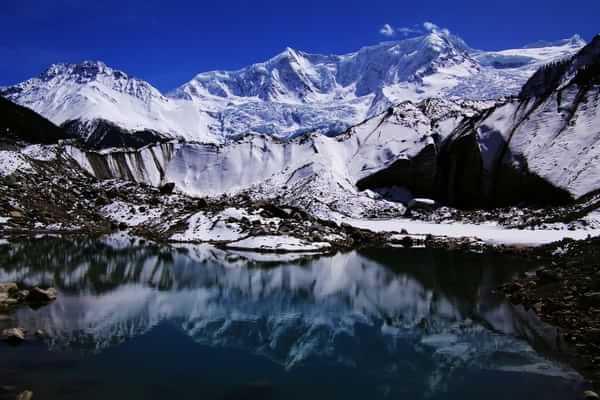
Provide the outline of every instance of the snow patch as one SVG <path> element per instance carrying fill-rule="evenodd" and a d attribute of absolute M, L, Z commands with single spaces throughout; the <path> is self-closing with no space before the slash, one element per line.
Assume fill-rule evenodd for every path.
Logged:
<path fill-rule="evenodd" d="M 6 176 L 14 174 L 16 172 L 20 172 L 29 173 L 33 172 L 33 168 L 26 158 L 22 155 L 16 152 L 12 151 L 2 150 L 0 153 L 0 176 Z"/>
<path fill-rule="evenodd" d="M 250 237 L 234 242 L 227 244 L 226 247 L 236 249 L 241 249 L 267 251 L 306 252 L 325 250 L 331 246 L 329 243 L 323 242 L 309 242 L 298 238 L 285 235 L 267 235 L 265 236 L 258 236 Z"/>
<path fill-rule="evenodd" d="M 580 230 L 551 230 L 533 229 L 525 230 L 504 228 L 493 223 L 480 225 L 455 222 L 447 224 L 438 224 L 429 222 L 404 219 L 366 220 L 340 217 L 338 221 L 347 223 L 358 228 L 367 229 L 377 232 L 398 232 L 405 230 L 412 235 L 426 235 L 443 236 L 453 238 L 475 238 L 491 244 L 524 245 L 537 246 L 554 242 L 567 238 L 579 240 L 592 236 L 600 235 L 600 229 Z"/>
<path fill-rule="evenodd" d="M 129 226 L 137 226 L 159 218 L 163 210 L 160 208 L 155 208 L 141 207 L 138 205 L 128 203 L 121 201 L 116 201 L 101 208 L 100 213 L 111 220 L 118 223 L 123 223 Z"/>

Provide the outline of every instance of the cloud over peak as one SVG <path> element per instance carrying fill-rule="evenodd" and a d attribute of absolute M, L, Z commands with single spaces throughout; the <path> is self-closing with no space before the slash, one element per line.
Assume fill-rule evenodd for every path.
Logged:
<path fill-rule="evenodd" d="M 391 37 L 395 35 L 396 33 L 393 27 L 389 24 L 384 24 L 382 28 L 379 31 L 379 33 L 387 37 Z"/>
<path fill-rule="evenodd" d="M 392 37 L 398 35 L 405 37 L 416 35 L 421 35 L 431 33 L 441 33 L 446 35 L 450 35 L 450 31 L 448 29 L 440 27 L 434 23 L 429 21 L 427 21 L 420 24 L 416 24 L 412 26 L 394 27 L 390 24 L 385 24 L 380 28 L 379 33 L 384 36 L 388 37 Z"/>

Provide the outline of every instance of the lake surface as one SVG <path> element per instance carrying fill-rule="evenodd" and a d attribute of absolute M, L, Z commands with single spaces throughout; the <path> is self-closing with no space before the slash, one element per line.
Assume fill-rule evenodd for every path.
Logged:
<path fill-rule="evenodd" d="M 572 399 L 582 389 L 578 374 L 534 350 L 542 344 L 525 338 L 537 336 L 536 321 L 493 295 L 491 290 L 514 275 L 536 266 L 515 258 L 417 249 L 372 250 L 308 257 L 225 252 L 209 246 L 164 247 L 119 238 L 66 240 L 45 238 L 0 245 L 0 281 L 17 281 L 27 285 L 52 285 L 60 290 L 58 301 L 39 309 L 19 308 L 11 321 L 0 321 L 0 328 L 17 325 L 33 331 L 42 328 L 49 336 L 44 340 L 31 340 L 15 348 L 0 342 L 0 384 L 33 390 L 36 399 L 479 399 Z"/>

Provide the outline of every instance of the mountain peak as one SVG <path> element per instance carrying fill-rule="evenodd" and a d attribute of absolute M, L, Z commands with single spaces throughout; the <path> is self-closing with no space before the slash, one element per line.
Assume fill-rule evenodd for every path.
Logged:
<path fill-rule="evenodd" d="M 555 41 L 539 41 L 525 45 L 523 48 L 528 49 L 548 47 L 559 47 L 564 46 L 575 47 L 579 48 L 586 45 L 586 41 L 578 34 L 574 34 L 574 35 L 568 38 Z"/>
<path fill-rule="evenodd" d="M 539 69 L 527 82 L 523 87 L 520 94 L 520 98 L 541 97 L 549 96 L 552 92 L 573 82 L 580 84 L 587 83 L 591 80 L 597 81 L 600 77 L 600 35 L 597 35 L 586 45 L 570 58 L 566 58 L 554 63 L 546 65 Z"/>
<path fill-rule="evenodd" d="M 39 77 L 44 81 L 49 81 L 60 76 L 70 80 L 77 80 L 80 84 L 94 80 L 100 75 L 113 77 L 115 79 L 128 79 L 127 74 L 119 70 L 115 70 L 108 66 L 102 61 L 85 60 L 77 64 L 69 63 L 63 63 L 53 64 L 44 71 Z"/>
<path fill-rule="evenodd" d="M 436 29 L 421 37 L 422 43 L 436 51 L 441 52 L 448 49 L 452 49 L 458 52 L 469 52 L 471 49 L 463 39 L 455 35 L 444 29 L 440 30 Z"/>
<path fill-rule="evenodd" d="M 266 62 L 278 62 L 282 60 L 297 61 L 301 56 L 301 52 L 292 48 L 288 46 L 284 50 L 268 61 Z"/>

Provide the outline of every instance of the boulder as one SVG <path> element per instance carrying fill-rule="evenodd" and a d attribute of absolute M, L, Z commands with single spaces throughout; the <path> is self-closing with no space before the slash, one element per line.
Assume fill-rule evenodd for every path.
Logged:
<path fill-rule="evenodd" d="M 25 300 L 29 294 L 29 290 L 20 290 L 16 292 L 14 296 L 18 301 L 25 301 Z"/>
<path fill-rule="evenodd" d="M 175 188 L 175 183 L 171 182 L 167 183 L 165 183 L 165 184 L 159 187 L 159 192 L 164 195 L 168 195 L 172 194 Z"/>
<path fill-rule="evenodd" d="M 550 283 L 557 282 L 560 280 L 560 275 L 555 272 L 551 270 L 543 268 L 536 271 L 536 274 L 538 278 L 539 283 L 542 284 L 546 284 Z"/>
<path fill-rule="evenodd" d="M 590 390 L 588 390 L 584 392 L 583 395 L 584 400 L 593 400 L 600 399 L 600 396 L 596 393 Z"/>
<path fill-rule="evenodd" d="M 7 282 L 9 283 L 0 283 L 0 293 L 5 293 L 10 294 L 14 292 L 18 291 L 18 287 L 16 283 L 12 282 Z"/>
<path fill-rule="evenodd" d="M 17 210 L 13 210 L 8 213 L 11 218 L 20 218 L 24 217 L 24 216 L 23 212 Z"/>
<path fill-rule="evenodd" d="M 25 391 L 16 396 L 16 400 L 31 400 L 33 397 L 33 392 L 29 391 Z"/>
<path fill-rule="evenodd" d="M 21 342 L 25 340 L 25 336 L 24 331 L 20 328 L 8 328 L 10 329 L 6 329 L 1 332 L 0 337 L 5 341 L 16 344 Z"/>
<path fill-rule="evenodd" d="M 41 303 L 50 302 L 56 299 L 57 295 L 57 291 L 53 288 L 49 288 L 45 290 L 38 287 L 35 287 L 29 291 L 29 293 L 26 298 L 26 301 L 33 303 Z"/>

